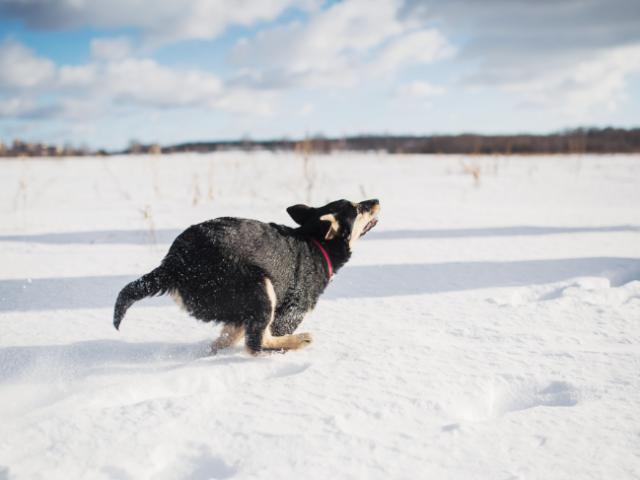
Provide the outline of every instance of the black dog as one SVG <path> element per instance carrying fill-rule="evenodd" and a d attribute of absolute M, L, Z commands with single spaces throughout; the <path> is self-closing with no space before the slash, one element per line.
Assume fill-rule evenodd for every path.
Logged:
<path fill-rule="evenodd" d="M 379 202 L 374 199 L 356 204 L 345 200 L 332 202 L 319 209 L 297 204 L 286 210 L 299 227 L 295 229 L 272 223 L 267 224 L 254 220 L 224 217 L 191 226 L 176 238 L 159 267 L 125 286 L 120 292 L 115 305 L 113 323 L 117 330 L 128 308 L 135 302 L 149 296 L 170 293 L 178 303 L 197 319 L 224 323 L 222 334 L 212 345 L 212 352 L 234 345 L 244 334 L 247 349 L 254 355 L 264 350 L 283 350 L 296 349 L 311 343 L 311 337 L 308 333 L 293 334 L 307 312 L 311 311 L 331 278 L 349 259 L 355 241 L 376 225 Z"/>

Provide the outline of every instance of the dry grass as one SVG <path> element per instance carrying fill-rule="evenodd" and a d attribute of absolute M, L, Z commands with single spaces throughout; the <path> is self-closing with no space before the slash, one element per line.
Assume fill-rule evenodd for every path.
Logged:
<path fill-rule="evenodd" d="M 162 198 L 160 186 L 157 156 L 149 156 L 149 163 L 151 171 L 151 175 L 153 190 L 155 194 L 158 198 Z"/>
<path fill-rule="evenodd" d="M 465 174 L 472 176 L 475 186 L 480 186 L 481 168 L 478 164 L 468 164 L 461 160 L 461 164 L 464 175 Z"/>
<path fill-rule="evenodd" d="M 157 244 L 156 227 L 151 206 L 147 204 L 144 208 L 140 210 L 144 221 L 147 225 L 148 233 L 149 233 L 150 243 Z"/>
<path fill-rule="evenodd" d="M 214 199 L 214 164 L 213 160 L 209 160 L 207 180 L 208 180 L 207 185 L 207 197 L 210 202 Z"/>
<path fill-rule="evenodd" d="M 201 200 L 202 196 L 199 184 L 198 174 L 194 174 L 193 177 L 193 186 L 192 205 L 195 206 L 199 204 Z"/>
<path fill-rule="evenodd" d="M 317 172 L 314 166 L 311 156 L 313 150 L 313 146 L 311 140 L 307 138 L 296 146 L 296 151 L 302 155 L 303 161 L 303 176 L 305 181 L 306 201 L 309 205 L 312 201 L 314 188 L 317 181 Z"/>

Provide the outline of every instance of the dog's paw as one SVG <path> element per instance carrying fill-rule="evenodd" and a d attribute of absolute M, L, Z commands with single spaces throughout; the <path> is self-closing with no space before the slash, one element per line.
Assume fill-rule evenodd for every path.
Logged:
<path fill-rule="evenodd" d="M 245 347 L 245 349 L 244 349 L 246 353 L 253 357 L 258 357 L 262 355 L 264 355 L 264 350 L 255 350 Z"/>
<path fill-rule="evenodd" d="M 312 335 L 309 333 L 300 333 L 296 335 L 301 345 L 301 346 L 305 346 L 311 343 L 312 343 L 313 339 Z"/>

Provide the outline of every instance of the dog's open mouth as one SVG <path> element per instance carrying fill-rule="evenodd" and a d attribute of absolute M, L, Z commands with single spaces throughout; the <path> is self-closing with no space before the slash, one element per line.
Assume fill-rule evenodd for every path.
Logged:
<path fill-rule="evenodd" d="M 362 236 L 364 235 L 374 227 L 375 227 L 378 222 L 378 219 L 375 217 L 367 223 L 364 228 L 361 235 Z"/>

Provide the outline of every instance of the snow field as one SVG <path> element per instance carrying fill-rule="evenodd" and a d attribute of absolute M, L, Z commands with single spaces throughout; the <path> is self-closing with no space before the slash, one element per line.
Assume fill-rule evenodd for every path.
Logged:
<path fill-rule="evenodd" d="M 640 478 L 640 156 L 459 157 L 340 154 L 303 159 L 296 155 L 228 152 L 221 154 L 53 160 L 36 159 L 2 160 L 0 168 L 0 478 L 48 478 L 148 479 L 266 478 Z M 378 196 L 382 204 L 381 223 L 358 244 L 352 260 L 336 277 L 317 307 L 298 329 L 314 334 L 314 342 L 307 350 L 253 359 L 239 346 L 209 358 L 204 353 L 219 328 L 196 322 L 166 299 L 145 300 L 132 308 L 118 333 L 111 326 L 111 305 L 124 283 L 157 265 L 174 237 L 190 224 L 226 214 L 289 223 L 284 208 L 300 201 L 317 204 L 343 197 L 356 200 Z M 479 183 L 463 171 L 466 164 L 480 167 Z"/>

